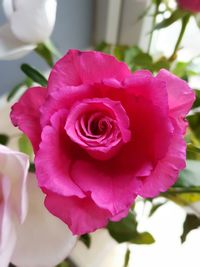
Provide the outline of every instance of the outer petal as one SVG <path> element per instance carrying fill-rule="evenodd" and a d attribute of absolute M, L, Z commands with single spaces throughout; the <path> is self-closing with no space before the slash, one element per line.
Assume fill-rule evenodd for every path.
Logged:
<path fill-rule="evenodd" d="M 175 119 L 178 125 L 182 132 L 183 133 L 185 133 L 185 131 L 187 124 L 185 121 L 185 117 L 189 111 L 195 99 L 195 95 L 191 88 L 190 88 L 186 82 L 172 74 L 166 70 L 162 70 L 158 73 L 157 78 L 165 82 L 167 88 L 169 105 L 170 115 L 173 119 Z"/>
<path fill-rule="evenodd" d="M 180 171 L 185 168 L 186 162 L 185 164 L 186 158 L 186 145 L 184 140 L 181 134 L 179 133 L 180 134 L 175 133 L 170 144 L 168 152 L 167 151 L 166 157 L 159 161 L 157 165 L 151 175 L 147 177 L 142 178 L 142 185 L 139 190 L 138 190 L 134 193 L 136 193 L 143 197 L 153 197 L 157 196 L 160 192 L 164 192 L 173 185 L 176 181 L 178 177 Z"/>
<path fill-rule="evenodd" d="M 50 212 L 65 222 L 69 227 L 73 233 L 79 235 L 94 231 L 99 228 L 105 227 L 111 214 L 108 211 L 100 208 L 92 201 L 90 197 L 88 197 L 81 199 L 77 197 L 64 197 L 54 194 L 49 193 L 47 196 L 45 201 L 45 205 Z"/>
<path fill-rule="evenodd" d="M 21 41 L 14 36 L 10 28 L 10 25 L 8 24 L 3 25 L 5 26 L 0 27 L 0 60 L 10 60 L 17 59 L 24 56 L 32 51 L 36 46 L 36 45 L 31 44 L 27 44 Z"/>
<path fill-rule="evenodd" d="M 14 223 L 13 224 L 12 208 L 11 204 L 9 200 L 11 187 L 10 181 L 8 180 L 6 176 L 1 177 L 0 175 L 0 196 L 2 190 L 2 195 L 3 199 L 0 199 L 0 266 L 3 267 L 7 267 L 9 264 L 11 256 L 12 255 L 16 240 L 16 235 Z"/>
<path fill-rule="evenodd" d="M 51 119 L 52 126 L 46 126 L 43 130 L 42 135 L 42 139 L 38 153 L 37 152 L 35 161 L 36 167 L 36 172 L 39 185 L 43 190 L 47 189 L 59 194 L 66 196 L 71 196 L 75 195 L 82 198 L 86 195 L 82 191 L 74 182 L 70 174 L 71 173 L 72 155 L 76 152 L 76 148 L 72 146 L 72 145 L 64 129 L 65 124 L 67 115 L 67 110 L 61 110 L 54 114 Z M 80 154 L 80 150 L 78 153 Z"/>
<path fill-rule="evenodd" d="M 104 79 L 112 78 L 121 81 L 128 75 L 130 75 L 130 71 L 127 66 L 127 65 L 123 63 L 116 60 L 113 56 L 107 55 L 103 53 L 93 51 L 83 52 L 76 50 L 70 50 L 65 56 L 56 63 L 50 75 L 48 85 L 48 89 L 51 91 L 62 89 L 60 90 L 65 90 L 65 87 L 70 85 L 75 86 L 83 84 L 91 84 L 100 82 Z"/>
<path fill-rule="evenodd" d="M 44 88 L 40 87 L 33 87 L 26 91 L 25 93 L 15 105 L 13 105 L 11 115 L 11 119 L 14 125 L 19 127 L 20 131 L 21 130 L 28 136 L 32 143 L 34 150 L 37 151 L 40 141 L 41 136 L 40 115 L 39 109 L 43 103 L 44 103 L 47 92 L 48 91 Z"/>
<path fill-rule="evenodd" d="M 11 190 L 10 188 L 11 192 L 10 202 L 12 209 L 14 208 L 17 215 L 19 221 L 22 222 L 24 221 L 27 211 L 27 196 L 26 183 L 29 164 L 28 157 L 22 153 L 11 150 L 9 148 L 0 145 L 0 172 L 4 174 L 10 182 Z"/>
<path fill-rule="evenodd" d="M 56 10 L 57 4 L 56 0 L 48 0 L 38 1 L 40 0 L 31 1 L 29 0 L 27 4 L 22 5 L 17 8 L 10 18 L 11 28 L 15 36 L 20 40 L 24 42 L 31 43 L 37 43 L 42 42 L 49 38 L 51 34 L 54 27 L 56 16 Z"/>
<path fill-rule="evenodd" d="M 189 10 L 188 11 L 196 13 L 196 12 L 200 12 L 200 4 L 199 0 L 177 0 L 177 2 L 180 7 L 181 8 L 185 10 Z"/>
<path fill-rule="evenodd" d="M 18 230 L 18 236 L 15 249 L 12 258 L 11 262 L 18 266 L 23 267 L 44 267 L 55 266 L 67 257 L 76 243 L 77 238 L 71 234 L 71 232 L 67 229 L 66 225 L 61 222 L 47 211 L 44 206 L 43 203 L 44 198 L 42 193 L 36 184 L 35 176 L 30 174 L 29 177 L 29 198 L 30 198 L 28 214 L 24 224 L 21 225 Z"/>
<path fill-rule="evenodd" d="M 122 176 L 113 170 L 113 175 L 107 171 L 104 167 L 104 163 L 95 164 L 95 162 L 83 161 L 76 161 L 73 166 L 71 172 L 74 181 L 84 190 L 87 194 L 91 194 L 91 197 L 96 204 L 100 207 L 109 210 L 113 217 L 115 216 L 123 211 L 128 209 L 133 202 L 136 196 L 134 193 L 135 183 L 133 174 L 126 174 L 126 170 Z"/>

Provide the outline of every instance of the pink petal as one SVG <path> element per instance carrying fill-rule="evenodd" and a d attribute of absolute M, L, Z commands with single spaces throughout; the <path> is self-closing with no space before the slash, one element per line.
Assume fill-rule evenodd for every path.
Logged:
<path fill-rule="evenodd" d="M 173 185 L 176 181 L 178 177 L 180 171 L 185 168 L 186 164 L 185 165 L 186 155 L 186 145 L 184 140 L 181 134 L 179 133 L 175 133 L 173 137 L 168 151 L 166 155 L 163 159 L 159 161 L 151 175 L 143 178 L 141 188 L 135 192 L 143 197 L 153 197 L 157 196 L 160 192 L 164 192 Z"/>
<path fill-rule="evenodd" d="M 123 143 L 129 142 L 131 138 L 131 133 L 129 129 L 129 120 L 126 112 L 119 101 L 113 101 L 108 98 L 94 98 L 90 99 L 85 99 L 80 102 L 76 102 L 71 108 L 67 117 L 65 128 L 66 132 L 72 141 L 78 144 L 82 147 L 94 158 L 102 160 L 106 160 L 114 156 L 118 151 Z M 118 136 L 115 136 L 112 129 L 110 136 L 110 139 L 107 137 L 104 145 L 99 142 L 98 143 L 98 139 L 85 138 L 81 138 L 81 136 L 86 137 L 77 129 L 76 125 L 80 122 L 80 118 L 90 113 L 90 118 L 92 118 L 91 114 L 95 114 L 95 112 L 99 112 L 103 116 L 108 116 L 109 120 L 113 120 L 113 124 L 115 121 L 115 126 L 114 126 Z"/>
<path fill-rule="evenodd" d="M 28 136 L 32 143 L 34 150 L 37 151 L 39 146 L 41 133 L 40 118 L 40 114 L 39 109 L 44 102 L 46 97 L 47 91 L 45 88 L 41 87 L 34 87 L 29 89 L 25 92 L 25 93 L 15 105 L 14 104 L 12 108 L 11 117 L 12 123 L 16 126 Z"/>
<path fill-rule="evenodd" d="M 45 205 L 49 211 L 53 214 L 58 217 L 67 224 L 73 233 L 73 234 L 80 235 L 90 232 L 95 231 L 96 229 L 104 227 L 108 222 L 110 214 L 107 210 L 99 208 L 91 199 L 90 197 L 86 197 L 82 199 L 75 197 L 65 197 L 50 193 L 49 193 L 45 200 Z"/>
<path fill-rule="evenodd" d="M 130 75 L 130 71 L 126 64 L 118 61 L 112 56 L 102 53 L 94 51 L 89 51 L 83 52 L 76 50 L 69 50 L 69 52 L 61 59 L 57 62 L 52 71 L 49 78 L 48 87 L 49 91 L 61 90 L 65 90 L 66 86 L 77 86 L 83 84 L 91 84 L 101 82 L 103 79 L 114 78 L 121 81 L 128 75 Z"/>
<path fill-rule="evenodd" d="M 40 148 L 36 156 L 35 162 L 36 166 L 36 172 L 38 180 L 39 186 L 43 188 L 44 191 L 46 188 L 56 193 L 59 193 L 65 196 L 69 196 L 76 195 L 80 197 L 84 197 L 85 196 L 81 189 L 75 184 L 70 175 L 72 155 L 74 153 L 74 149 L 72 147 L 71 142 L 67 136 L 64 127 L 66 120 L 68 114 L 66 110 L 61 110 L 54 114 L 51 119 L 52 126 L 47 126 L 43 129 L 42 136 L 42 141 L 40 145 Z"/>
<path fill-rule="evenodd" d="M 165 82 L 166 84 L 168 95 L 169 106 L 170 112 L 170 116 L 175 119 L 178 125 L 182 132 L 183 133 L 185 133 L 185 131 L 187 124 L 185 121 L 185 117 L 191 108 L 193 103 L 195 99 L 195 94 L 185 81 L 172 74 L 166 70 L 162 70 L 158 73 L 157 78 L 160 80 Z"/>
<path fill-rule="evenodd" d="M 109 210 L 113 217 L 114 216 L 123 211 L 128 209 L 133 202 L 136 196 L 134 193 L 135 183 L 133 174 L 127 174 L 124 169 L 124 174 L 118 174 L 116 165 L 116 169 L 109 172 L 106 169 L 104 162 L 100 163 L 96 162 L 82 161 L 76 161 L 73 165 L 71 172 L 73 178 L 76 183 L 85 193 L 90 194 L 94 202 L 100 207 Z"/>
<path fill-rule="evenodd" d="M 15 265 L 23 267 L 33 267 L 40 266 L 44 267 L 55 266 L 65 259 L 69 254 L 75 245 L 77 239 L 68 229 L 65 224 L 55 217 L 50 214 L 45 208 L 43 203 L 44 199 L 44 196 L 36 184 L 36 179 L 33 174 L 29 174 L 28 184 L 29 194 L 29 205 L 28 214 L 24 224 L 21 225 L 18 230 L 18 236 L 16 244 L 13 255 L 11 260 Z"/>
<path fill-rule="evenodd" d="M 90 87 L 86 85 L 82 85 L 80 86 L 68 86 L 67 85 L 66 90 L 62 90 L 58 92 L 54 92 L 48 95 L 48 96 L 44 104 L 40 109 L 41 115 L 41 123 L 43 127 L 49 123 L 50 119 L 53 114 L 61 109 L 65 109 L 69 110 L 71 107 L 75 102 L 91 96 L 92 91 Z"/>
<path fill-rule="evenodd" d="M 10 202 L 12 206 L 13 212 L 16 212 L 17 217 L 21 224 L 24 220 L 27 213 L 27 186 L 26 184 L 27 180 L 27 176 L 29 165 L 29 161 L 27 156 L 21 153 L 0 145 L 0 172 L 4 174 L 10 182 L 11 190 Z"/>

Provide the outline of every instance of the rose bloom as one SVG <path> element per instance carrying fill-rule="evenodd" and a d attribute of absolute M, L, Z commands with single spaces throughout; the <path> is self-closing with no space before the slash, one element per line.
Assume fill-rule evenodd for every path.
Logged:
<path fill-rule="evenodd" d="M 14 125 L 19 127 L 30 139 L 34 147 L 35 157 L 36 173 L 39 185 L 45 194 L 45 205 L 50 212 L 65 222 L 74 234 L 83 234 L 105 226 L 109 220 L 117 221 L 126 216 L 132 203 L 137 195 L 144 197 L 153 197 L 166 190 L 176 182 L 179 172 L 185 167 L 186 151 L 186 146 L 183 136 L 187 126 L 185 117 L 191 107 L 195 97 L 187 83 L 165 70 L 161 70 L 155 78 L 150 72 L 145 70 L 131 73 L 126 64 L 118 61 L 112 56 L 93 51 L 83 52 L 71 50 L 56 63 L 50 75 L 47 88 L 38 87 L 30 88 L 12 108 L 11 118 Z"/>
<path fill-rule="evenodd" d="M 200 1 L 198 0 L 177 0 L 178 5 L 181 9 L 196 13 L 200 12 Z"/>

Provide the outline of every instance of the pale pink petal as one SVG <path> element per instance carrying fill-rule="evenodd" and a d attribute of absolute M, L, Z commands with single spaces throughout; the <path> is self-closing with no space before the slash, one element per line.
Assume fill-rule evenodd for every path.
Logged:
<path fill-rule="evenodd" d="M 89 51 L 83 52 L 76 50 L 70 50 L 65 56 L 56 63 L 50 75 L 48 83 L 48 88 L 50 91 L 61 90 L 65 90 L 66 86 L 77 86 L 83 84 L 88 84 L 99 83 L 104 79 L 113 78 L 121 82 L 127 75 L 130 75 L 130 71 L 126 64 L 118 61 L 112 56 L 102 53 L 94 51 Z"/>
<path fill-rule="evenodd" d="M 18 235 L 16 244 L 12 258 L 11 262 L 18 266 L 23 267 L 44 267 L 55 266 L 65 259 L 69 254 L 75 245 L 78 237 L 73 236 L 71 232 L 68 230 L 67 226 L 58 219 L 49 213 L 45 208 L 43 203 L 44 199 L 44 196 L 36 184 L 36 179 L 34 175 L 29 174 L 28 182 L 29 194 L 29 205 L 28 214 L 26 219 L 24 223 L 18 229 Z"/>
<path fill-rule="evenodd" d="M 98 207 L 92 200 L 89 196 L 85 198 L 81 199 L 77 197 L 65 197 L 51 193 L 46 196 L 45 205 L 50 212 L 54 215 L 58 217 L 69 226 L 73 234 L 81 235 L 90 232 L 95 231 L 96 229 L 104 227 L 108 222 L 109 217 L 111 216 L 110 212 L 104 209 Z"/>
<path fill-rule="evenodd" d="M 16 240 L 16 231 L 14 223 L 13 224 L 14 217 L 12 213 L 12 207 L 10 201 L 9 201 L 11 186 L 9 179 L 5 176 L 0 176 L 0 196 L 2 192 L 2 199 L 0 199 L 0 266 L 3 267 L 7 267 L 9 264 L 11 256 L 12 255 Z"/>
<path fill-rule="evenodd" d="M 195 94 L 185 81 L 172 74 L 166 70 L 162 70 L 158 73 L 157 78 L 166 83 L 166 86 L 168 94 L 168 98 L 170 114 L 171 117 L 176 120 L 177 123 L 183 134 L 185 131 L 187 124 L 185 121 L 185 117 L 191 108 L 193 103 L 195 99 Z"/>
<path fill-rule="evenodd" d="M 25 92 L 25 93 L 16 104 L 12 106 L 11 117 L 12 123 L 25 133 L 28 136 L 32 143 L 34 150 L 37 151 L 38 149 L 41 137 L 40 115 L 39 109 L 43 103 L 44 103 L 47 92 L 46 88 L 40 87 L 34 87 L 29 89 Z"/>
<path fill-rule="evenodd" d="M 25 218 L 27 211 L 27 186 L 26 184 L 27 180 L 27 176 L 29 165 L 29 161 L 27 156 L 19 152 L 15 151 L 12 150 L 4 146 L 0 145 L 0 172 L 4 174 L 10 182 L 11 189 L 10 205 L 11 203 L 13 212 L 16 212 L 17 217 L 20 222 L 23 222 Z"/>

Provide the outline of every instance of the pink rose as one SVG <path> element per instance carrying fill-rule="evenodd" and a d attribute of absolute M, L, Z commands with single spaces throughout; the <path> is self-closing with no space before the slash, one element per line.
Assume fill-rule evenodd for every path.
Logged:
<path fill-rule="evenodd" d="M 45 204 L 48 210 L 67 224 L 74 234 L 83 234 L 104 226 L 111 220 L 116 221 L 126 216 L 131 205 L 137 195 L 144 197 L 153 197 L 166 190 L 174 184 L 180 171 L 185 167 L 185 159 L 186 145 L 183 138 L 187 125 L 185 118 L 194 100 L 194 94 L 185 81 L 178 78 L 165 70 L 161 70 L 157 76 L 153 77 L 149 71 L 138 71 L 132 74 L 125 63 L 117 61 L 114 57 L 98 52 L 91 51 L 85 52 L 71 50 L 60 60 L 55 65 L 50 75 L 47 88 L 38 87 L 30 88 L 12 108 L 11 118 L 14 125 L 18 126 L 31 140 L 36 154 L 35 161 L 38 183 L 46 195 Z"/>
<path fill-rule="evenodd" d="M 181 9 L 196 13 L 200 12 L 200 0 L 177 0 L 177 2 L 178 4 Z"/>

